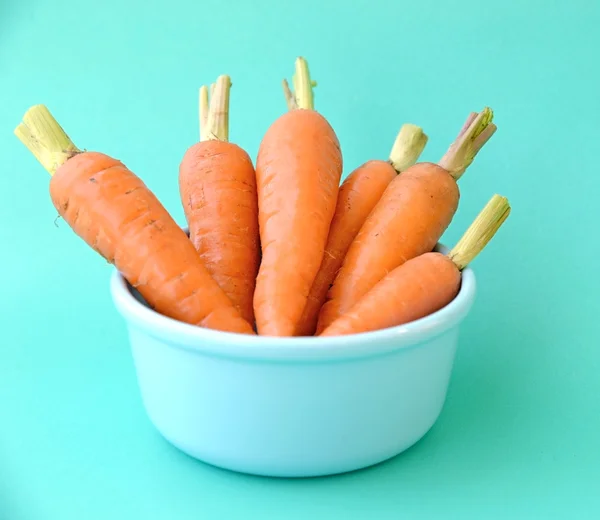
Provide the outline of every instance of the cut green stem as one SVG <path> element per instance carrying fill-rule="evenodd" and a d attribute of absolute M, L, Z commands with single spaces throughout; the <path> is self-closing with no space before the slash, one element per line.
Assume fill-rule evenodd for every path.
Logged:
<path fill-rule="evenodd" d="M 422 128 L 413 124 L 407 123 L 402 126 L 397 136 L 390 153 L 389 158 L 390 163 L 399 174 L 414 164 L 415 164 L 425 147 L 428 141 L 428 136 L 423 132 Z"/>
<path fill-rule="evenodd" d="M 203 140 L 215 140 L 228 141 L 229 137 L 229 102 L 231 83 L 230 77 L 226 75 L 222 75 L 218 77 L 216 84 L 211 85 L 211 93 L 206 128 L 201 138 Z"/>
<path fill-rule="evenodd" d="M 200 132 L 200 141 L 205 140 L 205 134 L 207 126 L 208 121 L 209 105 L 208 88 L 203 85 L 199 91 L 199 110 Z"/>
<path fill-rule="evenodd" d="M 506 197 L 495 194 L 486 205 L 448 255 L 459 270 L 464 269 L 481 252 L 496 233 L 503 223 L 509 216 L 511 208 Z"/>
<path fill-rule="evenodd" d="M 295 72 L 292 78 L 293 88 L 293 94 L 286 80 L 283 81 L 283 85 L 284 93 L 289 110 L 302 109 L 314 109 L 314 99 L 313 88 L 317 86 L 316 81 L 311 80 L 307 61 L 302 57 L 297 57 L 295 65 Z"/>
<path fill-rule="evenodd" d="M 487 107 L 478 114 L 472 112 L 467 119 L 455 141 L 451 145 L 438 164 L 445 169 L 457 180 L 461 177 L 472 162 L 479 151 L 495 132 L 497 128 L 492 122 L 493 118 L 493 113 L 491 109 Z"/>
<path fill-rule="evenodd" d="M 282 84 L 287 105 L 288 106 L 288 110 L 294 110 L 298 108 L 294 95 L 292 92 L 286 79 L 282 80 Z"/>
<path fill-rule="evenodd" d="M 81 153 L 49 111 L 45 105 L 35 105 L 28 109 L 19 125 L 13 132 L 52 176 L 58 168 L 73 156 Z"/>

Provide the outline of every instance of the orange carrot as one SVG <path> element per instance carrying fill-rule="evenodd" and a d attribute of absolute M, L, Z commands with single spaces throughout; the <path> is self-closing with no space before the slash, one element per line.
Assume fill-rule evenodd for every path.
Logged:
<path fill-rule="evenodd" d="M 313 335 L 316 328 L 318 315 L 327 293 L 350 245 L 368 215 L 379 200 L 383 192 L 396 175 L 414 164 L 423 150 L 428 139 L 420 127 L 406 123 L 400 130 L 390 154 L 388 161 L 372 160 L 365 163 L 352 172 L 343 182 L 338 193 L 337 203 L 321 265 L 313 284 L 297 330 L 297 335 Z"/>
<path fill-rule="evenodd" d="M 158 312 L 180 321 L 218 330 L 253 334 L 252 328 L 238 313 L 231 302 L 206 270 L 188 237 L 144 183 L 121 162 L 105 154 L 94 152 L 82 152 L 76 147 L 44 105 L 38 105 L 29 109 L 14 132 L 51 174 L 50 195 L 56 210 L 80 238 L 118 269 L 129 283 L 136 288 L 150 306 Z"/>
<path fill-rule="evenodd" d="M 393 270 L 364 295 L 351 309 L 339 317 L 320 334 L 324 336 L 330 336 L 366 332 L 399 325 L 430 315 L 450 303 L 458 293 L 461 281 L 461 272 L 479 253 L 494 235 L 510 213 L 510 207 L 507 199 L 495 194 L 448 256 L 438 252 L 428 252 L 413 258 Z"/>
<path fill-rule="evenodd" d="M 336 203 L 342 169 L 342 156 L 338 139 L 333 129 L 326 119 L 313 108 L 312 86 L 306 61 L 299 57 L 296 61 L 295 98 L 287 101 L 292 104 L 292 109 L 277 119 L 266 132 L 260 145 L 256 165 L 259 211 L 260 236 L 262 247 L 262 259 L 256 283 L 254 301 L 257 329 L 260 335 L 289 336 L 294 334 L 306 303 L 309 292 L 322 260 L 328 234 Z"/>
<path fill-rule="evenodd" d="M 392 270 L 410 259 L 432 250 L 450 223 L 457 209 L 459 201 L 459 190 L 456 182 L 471 163 L 477 153 L 497 128 L 491 122 L 493 114 L 487 107 L 479 114 L 471 114 L 457 138 L 438 165 L 431 163 L 417 163 L 395 178 L 388 186 L 356 236 L 350 247 L 319 314 L 317 333 L 321 332 L 338 317 L 349 310 L 363 295 Z"/>
<path fill-rule="evenodd" d="M 249 155 L 239 146 L 228 141 L 229 91 L 231 84 L 229 76 L 223 75 L 218 78 L 211 101 L 210 110 L 207 111 L 208 98 L 206 87 L 202 87 L 200 98 L 201 140 L 187 150 L 180 165 L 179 176 L 180 195 L 189 229 L 190 237 L 206 268 L 233 303 L 244 319 L 254 324 L 253 299 L 256 278 L 260 261 L 260 251 L 258 221 L 258 207 L 255 170 Z"/>

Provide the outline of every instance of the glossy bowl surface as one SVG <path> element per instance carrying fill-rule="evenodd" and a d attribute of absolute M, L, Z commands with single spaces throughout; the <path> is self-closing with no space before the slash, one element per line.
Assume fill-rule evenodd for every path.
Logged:
<path fill-rule="evenodd" d="M 472 306 L 476 291 L 475 274 L 468 268 L 463 271 L 460 292 L 450 304 L 429 316 L 401 326 L 349 336 L 276 338 L 226 333 L 195 327 L 158 314 L 149 308 L 117 271 L 113 272 L 110 284 L 114 304 L 126 323 L 143 403 L 151 422 L 168 441 L 191 456 L 210 464 L 236 471 L 266 476 L 297 477 L 319 476 L 355 470 L 381 462 L 400 453 L 418 441 L 435 423 L 443 407 L 457 347 L 460 325 Z M 437 249 L 446 252 L 441 244 Z"/>

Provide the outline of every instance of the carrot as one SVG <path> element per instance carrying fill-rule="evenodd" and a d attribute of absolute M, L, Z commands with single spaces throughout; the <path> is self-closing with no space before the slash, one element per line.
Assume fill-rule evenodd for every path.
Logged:
<path fill-rule="evenodd" d="M 461 272 L 481 251 L 491 239 L 508 216 L 511 209 L 507 199 L 498 195 L 494 195 L 457 244 L 447 255 L 437 252 L 428 252 L 411 259 L 393 270 L 369 291 L 348 311 L 338 318 L 321 333 L 322 336 L 329 336 L 360 333 L 400 325 L 430 315 L 450 303 L 458 293 L 461 281 Z"/>
<path fill-rule="evenodd" d="M 233 303 L 243 317 L 250 323 L 254 324 L 253 298 L 256 278 L 260 261 L 260 251 L 258 221 L 258 207 L 255 170 L 249 155 L 239 146 L 228 141 L 229 92 L 231 84 L 229 76 L 223 75 L 218 78 L 211 101 L 210 110 L 207 110 L 208 92 L 206 87 L 201 88 L 200 97 L 201 140 L 187 150 L 180 165 L 179 174 L 180 195 L 189 229 L 190 237 L 206 268 Z"/>
<path fill-rule="evenodd" d="M 102 153 L 81 151 L 76 147 L 45 106 L 39 104 L 29 109 L 14 132 L 51 175 L 50 188 L 51 200 L 59 214 L 80 238 L 119 270 L 127 281 L 136 288 L 150 306 L 158 312 L 180 321 L 218 330 L 253 334 L 252 328 L 238 313 L 231 302 L 203 266 L 197 253 L 189 239 L 146 185 L 120 161 Z"/>
<path fill-rule="evenodd" d="M 266 132 L 259 147 L 256 164 L 260 235 L 262 247 L 262 259 L 256 283 L 254 301 L 257 329 L 260 335 L 289 336 L 294 334 L 308 297 L 309 292 L 322 260 L 332 218 L 334 213 L 342 170 L 342 156 L 338 139 L 333 129 L 325 118 L 313 108 L 312 86 L 306 61 L 299 57 L 296 61 L 295 90 L 292 109 L 277 119 Z"/>
<path fill-rule="evenodd" d="M 497 129 L 492 123 L 492 111 L 487 107 L 479 114 L 471 113 L 458 137 L 438 164 L 424 162 L 413 165 L 391 182 L 357 234 L 350 247 L 319 314 L 317 333 L 321 332 L 338 317 L 350 309 L 363 295 L 392 270 L 412 258 L 432 250 L 452 220 L 459 204 L 459 190 L 456 182 L 471 163 L 477 153 Z"/>
<path fill-rule="evenodd" d="M 378 160 L 371 160 L 358 167 L 343 181 L 338 194 L 337 203 L 321 265 L 313 284 L 297 330 L 297 335 L 313 335 L 316 328 L 318 315 L 331 285 L 349 247 L 368 215 L 379 200 L 385 189 L 395 176 L 415 163 L 426 145 L 428 139 L 420 127 L 410 124 L 404 124 L 401 129 L 392 148 L 388 161 Z"/>

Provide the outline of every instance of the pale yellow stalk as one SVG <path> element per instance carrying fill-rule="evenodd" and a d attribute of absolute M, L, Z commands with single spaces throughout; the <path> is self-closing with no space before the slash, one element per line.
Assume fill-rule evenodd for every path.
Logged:
<path fill-rule="evenodd" d="M 507 198 L 499 195 L 495 194 L 486 205 L 448 255 L 459 270 L 464 269 L 484 248 L 493 237 L 504 222 L 509 216 L 511 209 Z"/>
<path fill-rule="evenodd" d="M 314 110 L 314 97 L 313 88 L 317 86 L 317 82 L 311 80 L 307 61 L 302 57 L 297 57 L 295 64 L 295 72 L 292 77 L 293 89 L 293 94 L 287 81 L 283 80 L 282 84 L 287 104 L 289 110 L 302 109 Z"/>
<path fill-rule="evenodd" d="M 428 136 L 423 132 L 422 128 L 413 124 L 405 123 L 401 128 L 395 140 L 389 156 L 389 161 L 396 171 L 400 173 L 415 164 L 425 147 L 428 141 Z"/>
<path fill-rule="evenodd" d="M 49 111 L 45 105 L 35 105 L 28 109 L 21 122 L 13 132 L 30 151 L 48 172 L 53 175 L 59 167 L 72 157 L 81 152 L 75 145 Z"/>
<path fill-rule="evenodd" d="M 208 121 L 209 105 L 208 88 L 203 85 L 199 91 L 199 111 L 200 133 L 200 141 L 205 140 L 205 134 L 207 126 Z"/>
<path fill-rule="evenodd" d="M 229 103 L 231 83 L 230 77 L 226 75 L 221 75 L 218 78 L 214 88 L 212 90 L 205 133 L 203 132 L 203 140 L 215 140 L 228 141 L 229 137 Z"/>

